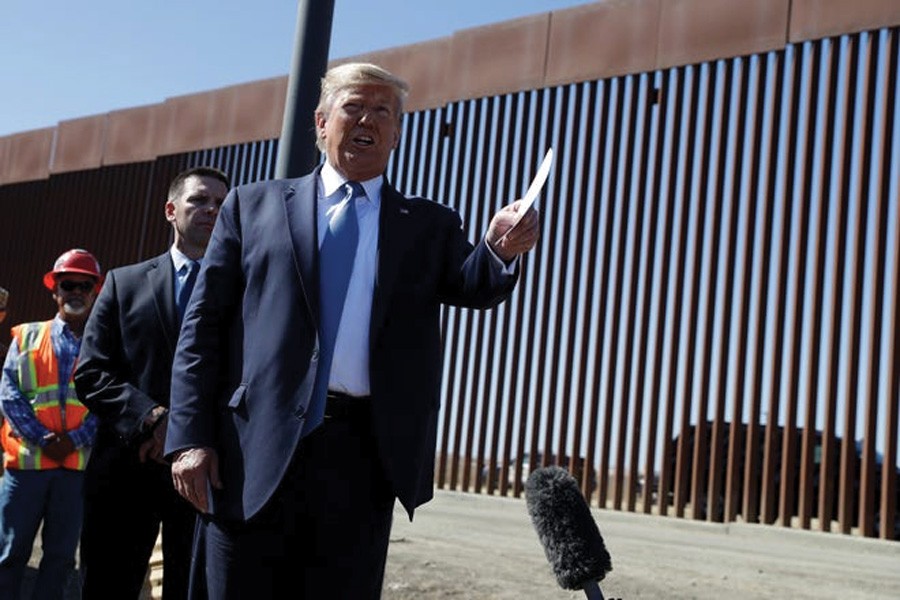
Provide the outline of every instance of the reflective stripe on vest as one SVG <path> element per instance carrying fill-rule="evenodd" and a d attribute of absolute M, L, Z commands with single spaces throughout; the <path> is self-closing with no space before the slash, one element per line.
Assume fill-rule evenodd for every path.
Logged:
<path fill-rule="evenodd" d="M 12 334 L 19 348 L 18 375 L 19 388 L 29 400 L 39 421 L 50 431 L 60 433 L 78 428 L 88 413 L 87 409 L 79 402 L 71 375 L 64 405 L 60 404 L 58 365 L 51 338 L 51 321 L 27 323 L 12 328 Z M 28 469 L 49 469 L 62 467 L 75 470 L 84 470 L 91 448 L 78 448 L 61 463 L 46 456 L 40 447 L 19 437 L 5 418 L 0 431 L 0 439 L 4 452 L 4 464 L 5 468 Z"/>

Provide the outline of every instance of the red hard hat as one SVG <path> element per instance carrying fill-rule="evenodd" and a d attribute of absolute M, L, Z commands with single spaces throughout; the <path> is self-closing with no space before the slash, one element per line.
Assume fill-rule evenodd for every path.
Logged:
<path fill-rule="evenodd" d="M 43 282 L 46 288 L 52 291 L 55 291 L 56 275 L 64 273 L 75 273 L 87 275 L 96 278 L 98 287 L 102 282 L 102 278 L 100 266 L 96 258 L 88 251 L 81 249 L 71 249 L 58 257 L 55 262 L 52 270 L 44 275 Z"/>

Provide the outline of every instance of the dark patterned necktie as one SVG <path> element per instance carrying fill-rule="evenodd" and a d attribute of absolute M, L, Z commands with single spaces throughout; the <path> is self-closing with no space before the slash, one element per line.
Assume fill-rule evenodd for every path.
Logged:
<path fill-rule="evenodd" d="M 180 324 L 184 316 L 185 310 L 195 284 L 200 267 L 199 263 L 195 261 L 190 260 L 182 267 L 187 269 L 187 276 L 176 301 L 178 313 L 178 320 Z"/>

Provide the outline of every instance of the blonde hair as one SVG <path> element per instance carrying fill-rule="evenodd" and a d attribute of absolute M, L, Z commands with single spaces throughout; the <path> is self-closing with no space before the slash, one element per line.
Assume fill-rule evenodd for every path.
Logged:
<path fill-rule="evenodd" d="M 371 84 L 387 86 L 392 90 L 397 101 L 397 115 L 399 120 L 402 116 L 404 105 L 409 89 L 407 82 L 383 68 L 371 63 L 352 62 L 339 65 L 328 70 L 321 81 L 319 102 L 315 113 L 327 114 L 331 109 L 334 101 L 341 92 L 352 86 Z M 324 152 L 322 141 L 317 138 L 317 147 Z"/>

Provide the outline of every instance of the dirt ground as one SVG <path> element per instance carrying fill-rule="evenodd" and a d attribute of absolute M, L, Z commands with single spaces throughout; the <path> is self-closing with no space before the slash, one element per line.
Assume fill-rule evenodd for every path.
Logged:
<path fill-rule="evenodd" d="M 606 599 L 668 598 L 703 599 L 781 598 L 892 599 L 900 598 L 900 543 L 748 524 L 717 524 L 593 509 L 593 513 L 612 559 L 613 569 L 599 585 Z M 396 511 L 383 594 L 384 600 L 462 599 L 585 598 L 584 592 L 560 589 L 528 516 L 525 500 L 438 491 L 434 500 L 419 511 L 411 525 L 403 512 Z"/>
<path fill-rule="evenodd" d="M 900 543 L 840 535 L 747 524 L 717 524 L 593 509 L 593 514 L 612 559 L 613 571 L 599 584 L 606 599 L 756 599 L 765 598 L 871 600 L 900 598 Z M 437 490 L 435 499 L 417 511 L 414 523 L 410 523 L 401 509 L 396 509 L 384 585 L 383 600 L 500 600 L 585 598 L 584 592 L 560 589 L 529 518 L 524 500 Z M 150 574 L 154 584 L 151 598 L 159 598 L 159 571 Z M 78 600 L 77 592 L 73 585 L 65 600 Z M 30 565 L 36 566 L 40 554 L 37 546 Z"/>

